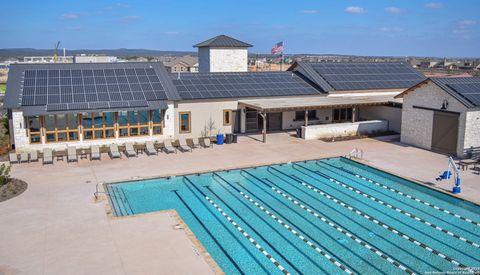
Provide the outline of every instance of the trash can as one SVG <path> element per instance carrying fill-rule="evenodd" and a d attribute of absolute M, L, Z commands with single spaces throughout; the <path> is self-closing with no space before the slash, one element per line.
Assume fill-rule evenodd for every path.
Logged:
<path fill-rule="evenodd" d="M 237 143 L 237 141 L 238 135 L 236 134 L 232 134 L 232 141 L 233 143 Z"/>
<path fill-rule="evenodd" d="M 226 134 L 225 139 L 225 143 L 227 144 L 231 144 L 233 141 L 233 135 L 231 134 Z"/>
<path fill-rule="evenodd" d="M 297 138 L 301 138 L 301 128 L 297 128 L 296 131 L 296 136 Z"/>
<path fill-rule="evenodd" d="M 224 144 L 224 135 L 222 134 L 217 134 L 216 137 L 216 143 L 217 145 L 221 145 Z"/>

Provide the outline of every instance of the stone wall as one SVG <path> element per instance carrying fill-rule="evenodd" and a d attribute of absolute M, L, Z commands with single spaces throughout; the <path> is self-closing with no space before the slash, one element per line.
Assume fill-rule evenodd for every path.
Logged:
<path fill-rule="evenodd" d="M 8 132 L 13 133 L 13 139 L 15 144 L 15 148 L 18 150 L 22 150 L 21 149 L 29 146 L 29 140 L 24 118 L 23 113 L 22 111 L 16 110 L 12 110 L 12 117 L 11 130 L 10 128 Z"/>
<path fill-rule="evenodd" d="M 199 48 L 199 72 L 247 72 L 248 68 L 248 52 L 246 48 L 241 49 L 221 48 Z"/>
<path fill-rule="evenodd" d="M 480 147 L 480 111 L 470 111 L 466 113 L 466 127 L 465 131 L 464 148 L 467 149 L 471 147 Z"/>

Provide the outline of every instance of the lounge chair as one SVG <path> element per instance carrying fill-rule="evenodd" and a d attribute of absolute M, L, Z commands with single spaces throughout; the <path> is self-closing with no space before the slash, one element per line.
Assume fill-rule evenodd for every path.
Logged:
<path fill-rule="evenodd" d="M 119 153 L 118 145 L 113 143 L 111 144 L 110 145 L 109 152 L 110 156 L 112 159 L 117 158 L 121 158 L 120 151 Z"/>
<path fill-rule="evenodd" d="M 17 163 L 19 162 L 18 155 L 16 152 L 9 152 L 9 159 L 10 163 Z"/>
<path fill-rule="evenodd" d="M 200 148 L 201 146 L 199 142 L 199 139 L 197 138 L 193 138 L 192 141 L 193 145 L 192 143 L 192 148 Z"/>
<path fill-rule="evenodd" d="M 43 151 L 43 165 L 48 164 L 53 164 L 53 156 L 52 149 L 48 148 L 45 148 Z"/>
<path fill-rule="evenodd" d="M 164 147 L 161 149 L 163 150 L 167 153 L 177 153 L 177 151 L 175 147 L 173 147 L 170 139 L 166 139 L 165 141 L 164 139 Z"/>
<path fill-rule="evenodd" d="M 184 152 L 188 151 L 192 152 L 192 148 L 187 145 L 185 138 L 179 138 L 179 144 L 178 149 L 179 147 L 180 151 Z"/>
<path fill-rule="evenodd" d="M 29 157 L 28 153 L 20 153 L 20 163 L 28 162 L 29 161 Z"/>
<path fill-rule="evenodd" d="M 125 150 L 124 152 L 125 154 L 128 158 L 133 157 L 137 157 L 137 155 L 133 147 L 133 144 L 131 143 L 126 143 L 125 146 Z"/>
<path fill-rule="evenodd" d="M 78 161 L 77 156 L 77 152 L 75 147 L 74 146 L 70 146 L 68 147 L 67 148 L 67 162 L 76 162 Z"/>
<path fill-rule="evenodd" d="M 28 154 L 30 155 L 29 160 L 31 162 L 36 161 L 34 162 L 38 161 L 38 154 L 36 150 L 32 151 Z"/>
<path fill-rule="evenodd" d="M 90 160 L 100 160 L 101 158 L 100 150 L 98 145 L 92 145 L 91 147 Z"/>
<path fill-rule="evenodd" d="M 203 139 L 204 147 L 204 148 L 208 148 L 209 147 L 213 148 L 213 144 L 210 142 L 210 138 L 205 138 Z"/>
<path fill-rule="evenodd" d="M 153 141 L 146 141 L 145 147 L 145 151 L 147 155 L 157 155 L 158 153 L 159 152 L 155 149 Z"/>

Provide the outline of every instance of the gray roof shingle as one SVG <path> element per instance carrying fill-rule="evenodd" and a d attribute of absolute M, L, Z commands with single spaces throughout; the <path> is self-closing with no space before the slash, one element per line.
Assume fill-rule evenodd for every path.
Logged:
<path fill-rule="evenodd" d="M 244 48 L 253 47 L 253 45 L 246 43 L 228 36 L 224 35 L 219 35 L 217 36 L 212 38 L 194 45 L 193 47 L 216 47 L 235 48 Z"/>
<path fill-rule="evenodd" d="M 475 108 L 480 107 L 480 77 L 462 77 L 440 78 L 433 78 L 433 77 L 429 79 L 467 107 L 470 108 Z"/>

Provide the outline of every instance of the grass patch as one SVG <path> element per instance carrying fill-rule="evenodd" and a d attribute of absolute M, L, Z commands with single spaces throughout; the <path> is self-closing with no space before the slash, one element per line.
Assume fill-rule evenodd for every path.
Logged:
<path fill-rule="evenodd" d="M 0 83 L 0 93 L 5 93 L 6 91 L 6 84 L 4 83 Z"/>

